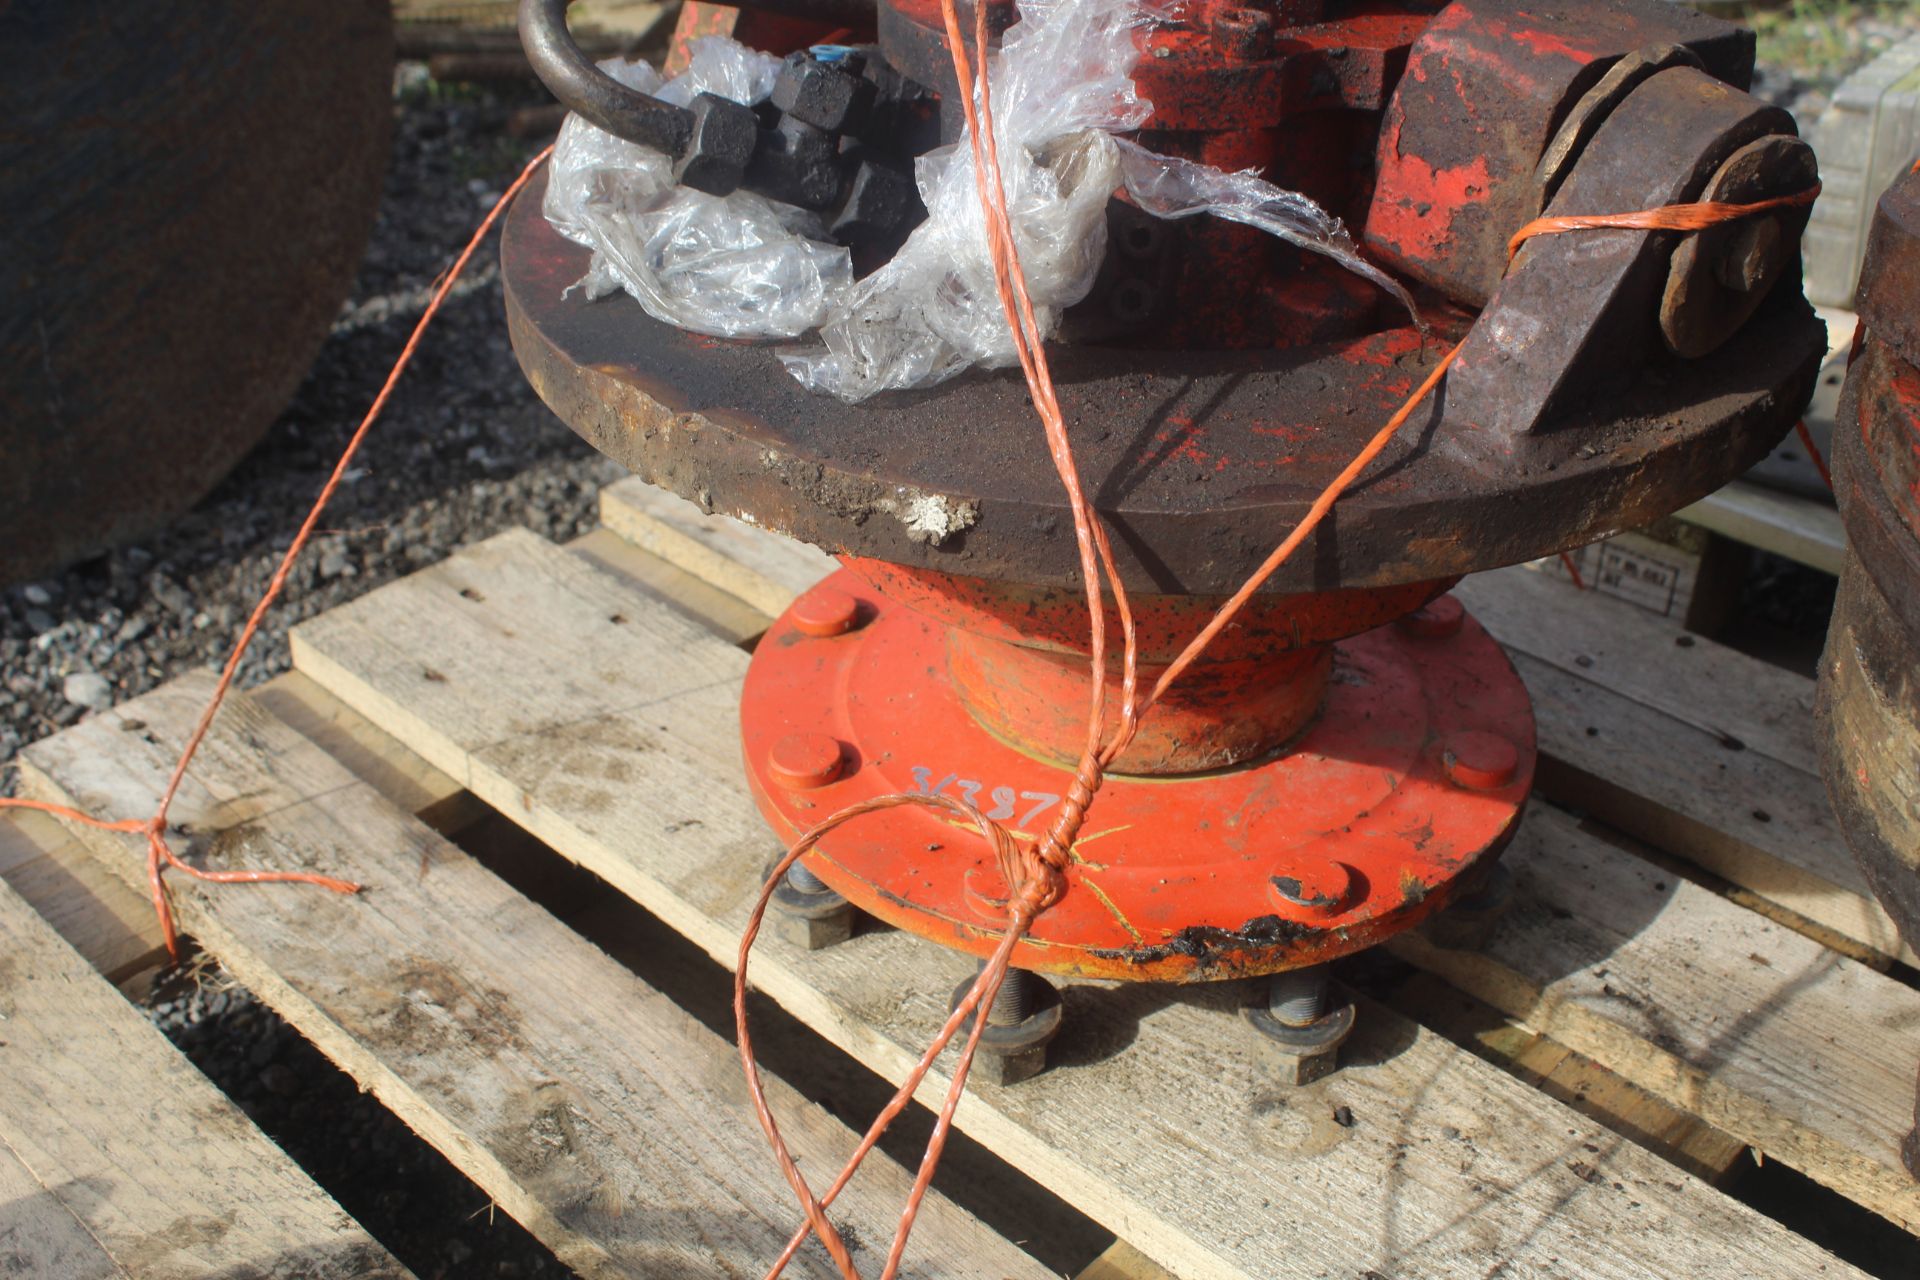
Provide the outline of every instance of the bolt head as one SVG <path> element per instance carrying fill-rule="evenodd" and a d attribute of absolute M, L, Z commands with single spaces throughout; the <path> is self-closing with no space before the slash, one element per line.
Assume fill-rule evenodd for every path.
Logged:
<path fill-rule="evenodd" d="M 673 172 L 677 184 L 722 197 L 739 188 L 754 156 L 759 134 L 759 120 L 751 108 L 711 93 L 701 93 L 688 106 L 692 119 L 692 133 L 685 152 L 674 161 Z"/>
<path fill-rule="evenodd" d="M 864 124 L 875 97 L 876 85 L 842 66 L 821 62 L 804 49 L 789 55 L 784 61 L 769 98 L 772 105 L 781 112 L 813 127 L 832 132 L 856 131 Z"/>
<path fill-rule="evenodd" d="M 846 633 L 856 627 L 859 617 L 858 601 L 847 592 L 827 585 L 819 585 L 801 595 L 790 608 L 788 617 L 797 630 L 811 637 L 826 638 Z"/>
<path fill-rule="evenodd" d="M 1767 216 L 1750 219 L 1735 228 L 1724 249 L 1713 264 L 1716 279 L 1727 288 L 1742 294 L 1753 293 L 1772 283 L 1787 253 L 1783 231 L 1778 218 Z"/>
<path fill-rule="evenodd" d="M 845 769 L 845 753 L 840 742 L 829 735 L 817 733 L 792 733 L 779 738 L 768 753 L 766 761 L 768 772 L 777 784 L 788 790 L 805 790 L 827 785 L 838 779 Z"/>
<path fill-rule="evenodd" d="M 1352 874 L 1344 864 L 1308 852 L 1299 856 L 1279 858 L 1268 880 L 1267 891 L 1271 903 L 1286 916 L 1323 918 L 1337 914 L 1345 908 L 1353 890 Z"/>
<path fill-rule="evenodd" d="M 1260 59 L 1271 55 L 1274 48 L 1274 20 L 1270 14 L 1260 9 L 1229 4 L 1214 8 L 1207 27 L 1214 45 L 1230 60 L 1243 61 Z"/>
<path fill-rule="evenodd" d="M 902 237 L 925 217 L 925 211 L 912 176 L 890 166 L 863 159 L 856 165 L 839 208 L 829 229 L 836 242 L 854 248 L 872 245 L 884 245 Z"/>
<path fill-rule="evenodd" d="M 1458 785 L 1469 790 L 1488 791 L 1500 790 L 1511 782 L 1519 767 L 1518 750 L 1511 741 L 1498 735 L 1478 730 L 1465 730 L 1448 735 L 1443 745 L 1442 760 L 1448 776 Z"/>

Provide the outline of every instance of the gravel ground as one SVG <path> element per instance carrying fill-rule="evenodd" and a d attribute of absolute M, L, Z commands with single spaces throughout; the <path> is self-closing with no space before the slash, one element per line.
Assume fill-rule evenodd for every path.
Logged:
<path fill-rule="evenodd" d="M 262 444 L 197 508 L 156 537 L 74 567 L 58 577 L 0 592 L 0 792 L 13 793 L 18 747 L 194 667 L 219 664 L 419 315 L 436 277 L 541 140 L 511 140 L 503 130 L 509 112 L 541 96 L 439 89 L 414 65 L 397 74 L 396 137 L 383 205 L 357 284 L 307 380 Z M 597 487 L 620 474 L 555 419 L 529 390 L 509 349 L 494 255 L 485 250 L 443 310 L 364 450 L 241 671 L 241 684 L 252 685 L 288 668 L 287 628 L 299 621 L 513 525 L 564 540 L 594 527 Z M 562 1277 L 572 1274 L 453 1167 L 282 1021 L 208 963 L 159 983 L 148 1005 L 151 1018 L 345 1208 L 423 1280 L 445 1277 Z"/>
<path fill-rule="evenodd" d="M 307 508 L 402 346 L 436 276 L 539 143 L 506 138 L 505 117 L 519 102 L 498 95 L 435 90 L 416 69 L 402 72 L 393 160 L 378 224 L 354 293 L 309 376 L 263 443 L 198 507 L 156 537 L 79 565 L 54 578 L 0 592 L 0 792 L 13 793 L 18 748 L 101 707 L 129 698 L 189 668 L 220 663 Z M 536 401 L 508 347 L 495 257 L 489 249 L 477 255 L 461 293 L 448 302 L 337 497 L 276 610 L 242 667 L 241 684 L 252 684 L 286 669 L 288 627 L 377 585 L 440 559 L 461 545 L 519 524 L 559 540 L 593 528 L 596 489 L 616 473 Z"/>
<path fill-rule="evenodd" d="M 14 792 L 19 746 L 199 665 L 218 664 L 415 320 L 435 277 L 539 142 L 506 137 L 506 116 L 539 97 L 431 86 L 418 66 L 403 66 L 396 78 L 396 139 L 383 208 L 354 293 L 307 380 L 261 446 L 203 503 L 160 535 L 35 583 L 0 591 L 0 795 Z M 424 345 L 241 673 L 245 686 L 287 669 L 286 630 L 296 622 L 513 525 L 563 540 L 594 526 L 597 487 L 620 474 L 553 418 L 529 391 L 508 348 L 493 255 L 484 252 Z M 556 1277 L 571 1274 L 439 1156 L 286 1025 L 209 964 L 164 980 L 149 1001 L 153 1020 L 395 1254 L 421 1277 Z M 1842 74 L 1915 26 L 1914 19 L 1886 21 L 1869 5 L 1843 31 L 1841 53 L 1797 73 L 1766 67 L 1755 90 L 1811 121 Z M 1795 28 L 1767 36 L 1784 48 L 1822 32 Z"/>

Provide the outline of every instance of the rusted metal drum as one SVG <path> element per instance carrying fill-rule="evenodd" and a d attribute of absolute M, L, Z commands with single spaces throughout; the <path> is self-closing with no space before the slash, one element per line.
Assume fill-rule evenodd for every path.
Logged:
<path fill-rule="evenodd" d="M 378 207 L 391 129 L 392 22 L 387 0 L 223 0 L 170 4 L 28 0 L 0 8 L 0 473 L 0 583 L 29 577 L 151 529 L 201 498 L 263 434 L 304 375 L 348 291 Z"/>
<path fill-rule="evenodd" d="M 1878 206 L 1857 303 L 1865 336 L 1851 365 L 1834 431 L 1834 477 L 1849 546 L 1820 675 L 1818 707 L 1826 785 L 1847 838 L 1876 894 L 1909 944 L 1920 946 L 1920 173 L 1912 173 L 1888 191 Z M 1919 1127 L 1901 1145 L 1908 1168 L 1920 1177 Z"/>

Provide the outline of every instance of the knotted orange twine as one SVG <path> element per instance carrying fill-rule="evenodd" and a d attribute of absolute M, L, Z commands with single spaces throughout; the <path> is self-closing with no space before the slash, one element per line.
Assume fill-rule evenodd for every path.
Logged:
<path fill-rule="evenodd" d="M 109 822 L 47 802 L 0 797 L 0 808 L 31 809 L 99 829 L 147 836 L 147 872 L 150 894 L 170 957 L 179 961 L 177 934 L 163 876 L 169 867 L 200 880 L 218 883 L 306 883 L 343 893 L 358 893 L 361 884 L 307 872 L 238 870 L 210 871 L 188 864 L 174 853 L 166 838 L 168 813 L 189 768 L 231 687 L 241 660 L 253 641 L 269 609 L 281 595 L 292 570 L 374 422 L 378 419 L 438 310 L 469 261 L 513 199 L 552 152 L 551 145 L 534 156 L 490 210 L 440 281 L 372 404 L 355 431 L 247 621 L 223 667 L 215 687 L 171 773 L 152 817 Z"/>
<path fill-rule="evenodd" d="M 977 74 L 965 46 L 953 0 L 941 4 L 958 84 L 975 86 L 963 105 L 1000 300 L 1038 413 L 1050 456 L 1069 499 L 1090 619 L 1090 683 L 1088 739 L 1059 815 L 1038 842 L 1009 831 L 968 803 L 948 796 L 901 793 L 851 805 L 810 830 L 773 866 L 743 933 L 736 966 L 734 1006 L 741 1058 L 757 1115 L 805 1217 L 765 1277 L 775 1280 L 810 1234 L 817 1233 L 845 1280 L 861 1280 L 847 1248 L 826 1212 L 964 1024 L 973 1019 L 886 1259 L 880 1280 L 893 1280 L 945 1145 L 986 1020 L 973 1015 L 994 998 L 1005 978 L 1012 952 L 1037 917 L 1063 895 L 1068 852 L 1111 763 L 1130 743 L 1142 718 L 1307 538 L 1442 379 L 1462 348 L 1457 344 L 1434 366 L 1408 399 L 1316 498 L 1300 522 L 1167 667 L 1144 697 L 1138 696 L 1135 626 L 1106 532 L 1087 502 L 1015 245 L 996 152 L 986 62 L 986 5 L 975 5 L 974 47 L 980 58 Z M 763 1094 L 746 1019 L 747 963 L 776 884 L 826 833 L 864 814 L 909 803 L 936 808 L 973 825 L 989 845 L 1010 890 L 1008 922 L 997 948 L 824 1194 L 816 1197 L 793 1160 Z M 168 868 L 214 883 L 306 882 L 347 894 L 360 891 L 356 883 L 304 872 L 202 870 L 182 861 L 166 843 L 167 814 L 245 655 L 352 461 L 455 282 L 513 199 L 552 152 L 550 145 L 534 157 L 493 206 L 440 282 L 377 396 L 343 452 L 239 637 L 150 818 L 108 821 L 47 802 L 0 797 L 0 808 L 32 809 L 102 830 L 146 835 L 151 896 L 171 955 L 177 958 L 177 940 L 163 875 Z M 1516 233 L 1509 245 L 1509 266 L 1522 244 L 1535 236 L 1591 229 L 1694 231 L 1781 208 L 1810 204 L 1820 192 L 1817 185 L 1801 193 L 1743 205 L 1707 202 L 1621 214 L 1537 219 Z M 1112 593 L 1123 641 L 1120 715 L 1112 736 L 1103 742 L 1107 622 L 1102 582 Z"/>
<path fill-rule="evenodd" d="M 1012 952 L 1037 917 L 1062 896 L 1068 852 L 1110 764 L 1131 741 L 1143 716 L 1229 624 L 1254 593 L 1282 566 L 1442 379 L 1465 343 L 1455 345 L 1369 442 L 1317 497 L 1302 520 L 1184 648 L 1137 705 L 1135 626 L 1104 528 L 1086 501 L 1014 242 L 992 129 L 985 5 L 975 5 L 974 48 L 980 60 L 976 75 L 965 48 L 953 0 L 942 0 L 942 14 L 959 86 L 974 86 L 963 105 L 1000 299 L 1052 459 L 1069 500 L 1090 619 L 1088 740 L 1057 818 L 1037 843 L 1010 832 L 966 802 L 942 795 L 899 793 L 848 806 L 807 831 L 771 869 L 743 933 L 735 970 L 734 1010 L 740 1053 L 755 1111 L 806 1218 L 765 1275 L 776 1280 L 810 1234 L 817 1234 L 845 1280 L 860 1280 L 846 1246 L 826 1212 L 964 1024 L 972 1020 L 879 1279 L 896 1277 L 915 1219 L 940 1159 L 987 1019 L 975 1012 L 991 1004 L 1005 979 Z M 746 1005 L 749 957 L 775 888 L 792 866 L 832 830 L 864 814 L 911 803 L 942 809 L 972 824 L 987 841 L 1010 891 L 1008 922 L 999 944 L 826 1191 L 817 1198 L 791 1156 L 765 1098 L 752 1048 Z M 1591 229 L 1694 231 L 1777 209 L 1810 204 L 1820 192 L 1817 185 L 1802 193 L 1743 205 L 1707 202 L 1621 214 L 1536 219 L 1516 233 L 1509 245 L 1509 268 L 1523 243 L 1536 236 Z M 1123 638 L 1121 713 L 1112 737 L 1102 746 L 1106 625 L 1101 578 L 1112 592 Z"/>

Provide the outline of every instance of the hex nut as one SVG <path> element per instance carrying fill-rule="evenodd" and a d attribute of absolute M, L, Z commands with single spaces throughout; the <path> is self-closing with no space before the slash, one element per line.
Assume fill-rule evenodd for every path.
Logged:
<path fill-rule="evenodd" d="M 1356 1019 L 1356 1008 L 1350 1001 L 1328 1011 L 1323 1017 L 1306 1027 L 1292 1027 L 1278 1021 L 1266 1008 L 1257 1006 L 1245 1010 L 1247 1018 L 1260 1033 L 1267 1052 L 1265 1059 L 1278 1082 L 1290 1086 L 1302 1086 L 1326 1077 L 1337 1069 L 1339 1050 L 1352 1033 Z"/>
<path fill-rule="evenodd" d="M 786 56 L 769 99 L 772 106 L 798 121 L 829 132 L 853 132 L 862 127 L 875 98 L 876 85 L 838 65 L 823 63 L 804 50 Z"/>
<path fill-rule="evenodd" d="M 1019 1083 L 1038 1075 L 1046 1068 L 1047 1048 L 1045 1044 L 1011 1053 L 998 1053 L 987 1050 L 983 1044 L 970 1070 L 970 1080 L 983 1080 L 1003 1087 Z"/>
<path fill-rule="evenodd" d="M 688 107 L 693 123 L 686 151 L 673 162 L 674 180 L 682 186 L 720 196 L 730 194 L 740 186 L 755 155 L 760 131 L 758 118 L 751 108 L 711 93 L 700 93 Z"/>
<path fill-rule="evenodd" d="M 827 132 L 789 116 L 780 120 L 776 128 L 762 132 L 746 173 L 745 184 L 756 193 L 803 208 L 821 210 L 831 208 L 841 196 L 843 169 L 836 139 Z"/>
<path fill-rule="evenodd" d="M 807 892 L 794 885 L 790 879 L 784 877 L 774 890 L 768 922 L 776 936 L 802 950 L 814 951 L 841 944 L 851 939 L 856 927 L 857 909 L 838 893 L 828 889 L 818 892 Z M 770 874 L 777 861 L 768 865 L 766 874 Z"/>
<path fill-rule="evenodd" d="M 1279 1084 L 1289 1087 L 1299 1087 L 1311 1084 L 1332 1074 L 1338 1069 L 1338 1049 L 1307 1055 L 1294 1054 L 1274 1046 L 1269 1048 L 1265 1056 L 1268 1074 Z"/>
<path fill-rule="evenodd" d="M 804 951 L 818 951 L 849 941 L 854 933 L 855 907 L 844 902 L 838 910 L 825 915 L 803 916 L 776 910 L 772 921 L 774 934 L 786 942 Z"/>
<path fill-rule="evenodd" d="M 841 204 L 830 226 L 830 232 L 838 243 L 854 248 L 885 243 L 902 235 L 925 217 L 925 211 L 913 179 L 908 175 L 889 166 L 862 159 L 857 163 Z"/>
<path fill-rule="evenodd" d="M 1039 1074 L 1046 1066 L 1048 1047 L 1060 1028 L 1063 1015 L 1063 1002 L 1058 989 L 1041 979 L 1037 998 L 1032 1014 L 1015 1026 L 988 1025 L 982 1032 L 970 1076 L 1004 1086 L 1018 1083 Z M 956 986 L 950 998 L 948 1010 L 956 1009 L 975 981 L 975 975 L 969 975 Z M 962 1042 L 972 1029 L 972 1018 L 963 1023 L 955 1041 Z"/>

